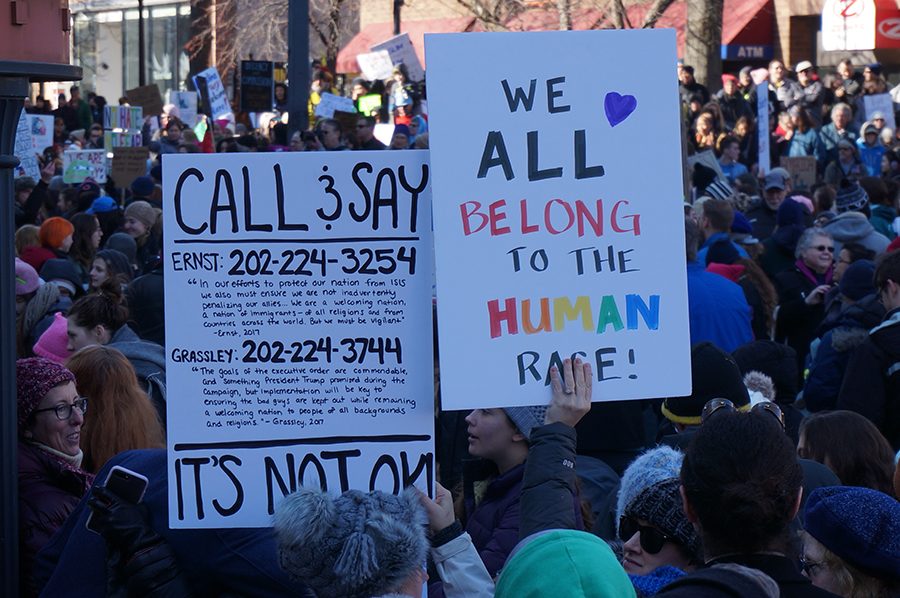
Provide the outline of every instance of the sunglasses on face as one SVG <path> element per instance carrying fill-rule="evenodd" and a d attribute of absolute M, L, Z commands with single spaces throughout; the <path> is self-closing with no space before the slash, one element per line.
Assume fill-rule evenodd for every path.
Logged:
<path fill-rule="evenodd" d="M 739 411 L 731 400 L 721 398 L 717 398 L 709 401 L 705 404 L 701 414 L 701 424 L 705 423 L 713 414 L 721 410 L 728 411 Z M 783 430 L 785 428 L 784 415 L 781 409 L 776 403 L 766 400 L 755 405 L 750 409 L 749 413 L 760 413 L 765 412 L 776 418 Z"/>
<path fill-rule="evenodd" d="M 831 253 L 834 253 L 834 246 L 830 246 L 820 245 L 819 246 L 815 246 L 812 248 L 818 251 L 818 252 L 822 252 L 827 251 Z"/>
<path fill-rule="evenodd" d="M 626 542 L 632 538 L 635 533 L 640 533 L 639 541 L 643 551 L 650 554 L 656 554 L 660 552 L 664 546 L 666 542 L 675 541 L 674 538 L 651 526 L 640 525 L 638 521 L 631 517 L 624 516 L 620 519 L 619 528 L 619 536 L 622 541 Z"/>

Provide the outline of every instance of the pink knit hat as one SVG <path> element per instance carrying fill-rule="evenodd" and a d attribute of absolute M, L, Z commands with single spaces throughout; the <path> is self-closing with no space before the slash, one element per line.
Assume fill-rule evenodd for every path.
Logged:
<path fill-rule="evenodd" d="M 37 356 L 45 358 L 63 365 L 70 355 L 70 353 L 67 348 L 67 319 L 62 313 L 57 312 L 51 325 L 40 337 L 32 350 Z"/>
<path fill-rule="evenodd" d="M 16 360 L 17 404 L 17 423 L 19 435 L 23 435 L 33 412 L 50 390 L 62 384 L 75 381 L 74 375 L 62 365 L 41 357 L 36 357 Z"/>

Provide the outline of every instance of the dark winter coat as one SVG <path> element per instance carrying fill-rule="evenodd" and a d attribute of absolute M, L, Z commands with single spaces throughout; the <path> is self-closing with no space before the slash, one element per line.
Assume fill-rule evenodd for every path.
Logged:
<path fill-rule="evenodd" d="M 856 350 L 850 359 L 837 401 L 836 408 L 850 410 L 862 414 L 876 425 L 896 450 L 900 449 L 900 308 L 891 311 L 880 325 L 871 331 L 868 338 Z"/>
<path fill-rule="evenodd" d="M 754 555 L 737 555 L 714 560 L 711 564 L 726 563 L 733 563 L 760 570 L 772 578 L 779 586 L 782 598 L 834 598 L 835 595 L 812 585 L 811 581 L 801 574 L 794 562 L 787 557 L 767 554 L 758 554 Z"/>
<path fill-rule="evenodd" d="M 822 302 L 815 305 L 806 305 L 805 298 L 817 286 L 795 266 L 793 269 L 783 272 L 776 276 L 774 283 L 779 297 L 779 307 L 776 322 L 775 342 L 784 342 L 793 348 L 797 354 L 799 372 L 803 372 L 811 341 L 815 338 L 815 332 L 824 317 L 824 306 Z M 802 374 L 799 382 L 802 383 Z"/>
<path fill-rule="evenodd" d="M 803 394 L 806 406 L 812 412 L 834 409 L 841 387 L 846 369 L 854 350 L 865 342 L 869 335 L 869 330 L 880 323 L 884 315 L 884 309 L 874 293 L 845 308 L 837 325 L 823 334 L 811 363 Z"/>
<path fill-rule="evenodd" d="M 747 210 L 745 215 L 752 227 L 753 236 L 763 241 L 769 238 L 772 234 L 776 226 L 776 210 L 772 210 L 764 200 L 760 200 L 757 204 Z"/>
<path fill-rule="evenodd" d="M 129 323 L 140 338 L 160 345 L 165 347 L 164 277 L 162 268 L 160 267 L 136 279 L 129 284 L 126 294 L 131 316 Z"/>
<path fill-rule="evenodd" d="M 723 89 L 718 91 L 713 98 L 720 105 L 727 130 L 733 129 L 738 119 L 745 117 L 751 120 L 754 116 L 749 104 L 739 92 L 732 96 L 728 96 Z"/>
<path fill-rule="evenodd" d="M 523 463 L 494 478 L 487 486 L 477 506 L 473 495 L 466 496 L 466 516 L 465 530 L 470 534 L 473 543 L 492 578 L 502 567 L 512 550 L 518 542 L 520 518 L 519 501 L 525 465 Z M 467 494 L 475 487 L 469 480 L 464 480 Z M 464 479 L 468 472 L 464 470 Z"/>
<path fill-rule="evenodd" d="M 45 203 L 49 196 L 48 187 L 47 183 L 42 180 L 36 184 L 23 206 L 14 201 L 14 217 L 16 229 L 26 224 L 38 224 L 36 221 L 40 209 Z"/>
<path fill-rule="evenodd" d="M 25 595 L 37 595 L 32 570 L 37 553 L 47 544 L 52 536 L 64 523 L 87 491 L 93 478 L 90 474 L 65 462 L 31 443 L 18 442 L 19 507 L 19 545 L 20 579 Z"/>

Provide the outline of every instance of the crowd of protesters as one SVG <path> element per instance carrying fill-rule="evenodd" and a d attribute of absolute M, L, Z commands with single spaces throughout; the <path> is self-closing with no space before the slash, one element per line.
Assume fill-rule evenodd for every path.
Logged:
<path fill-rule="evenodd" d="M 113 182 L 63 183 L 60 153 L 71 147 L 102 147 L 103 98 L 72 91 L 55 112 L 54 145 L 41 154 L 40 181 L 22 176 L 15 181 L 16 306 L 21 578 L 23 595 L 93 595 L 200 596 L 211 595 L 420 596 L 426 583 L 428 596 L 801 596 L 900 597 L 900 325 L 900 146 L 883 113 L 866 114 L 864 96 L 889 91 L 878 64 L 867 65 L 860 76 L 848 60 L 823 77 L 808 60 L 789 68 L 776 59 L 765 73 L 748 68 L 722 76 L 722 90 L 714 94 L 695 81 L 691 66 L 678 66 L 679 86 L 689 153 L 712 152 L 715 163 L 698 160 L 690 170 L 691 192 L 684 202 L 684 226 L 693 388 L 690 396 L 599 403 L 590 366 L 577 360 L 552 369 L 547 407 L 481 408 L 467 414 L 436 409 L 438 482 L 432 499 L 410 489 L 397 496 L 351 491 L 337 497 L 304 488 L 281 502 L 273 530 L 170 530 L 168 524 L 162 240 L 161 154 L 181 152 L 323 151 L 428 148 L 425 83 L 411 81 L 401 65 L 387 82 L 354 79 L 349 87 L 355 103 L 377 95 L 382 107 L 358 114 L 351 132 L 338 119 L 313 117 L 322 92 L 338 93 L 328 73 L 316 72 L 310 95 L 310 125 L 287 140 L 286 86 L 276 85 L 274 117 L 259 128 L 239 113 L 236 123 L 201 119 L 202 127 L 183 124 L 174 106 L 148 118 L 142 134 L 155 159 L 124 191 Z M 117 463 L 151 479 L 141 507 L 131 505 L 97 483 Z M 757 87 L 768 88 L 770 169 L 759 168 Z M 802 188 L 778 160 L 806 156 L 815 158 L 816 183 Z M 395 125 L 388 145 L 373 137 L 376 123 Z M 50 112 L 40 97 L 28 110 Z M 89 513 L 100 536 L 84 529 Z"/>

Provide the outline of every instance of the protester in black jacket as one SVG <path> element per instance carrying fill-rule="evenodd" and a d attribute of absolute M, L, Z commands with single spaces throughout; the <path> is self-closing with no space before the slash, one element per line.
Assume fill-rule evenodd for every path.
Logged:
<path fill-rule="evenodd" d="M 896 450 L 900 449 L 900 281 L 900 252 L 895 251 L 884 255 L 879 261 L 875 274 L 875 285 L 882 303 L 887 311 L 884 319 L 880 325 L 871 330 L 865 342 L 856 349 L 849 362 L 836 405 L 837 409 L 846 409 L 862 414 L 873 422 Z"/>

